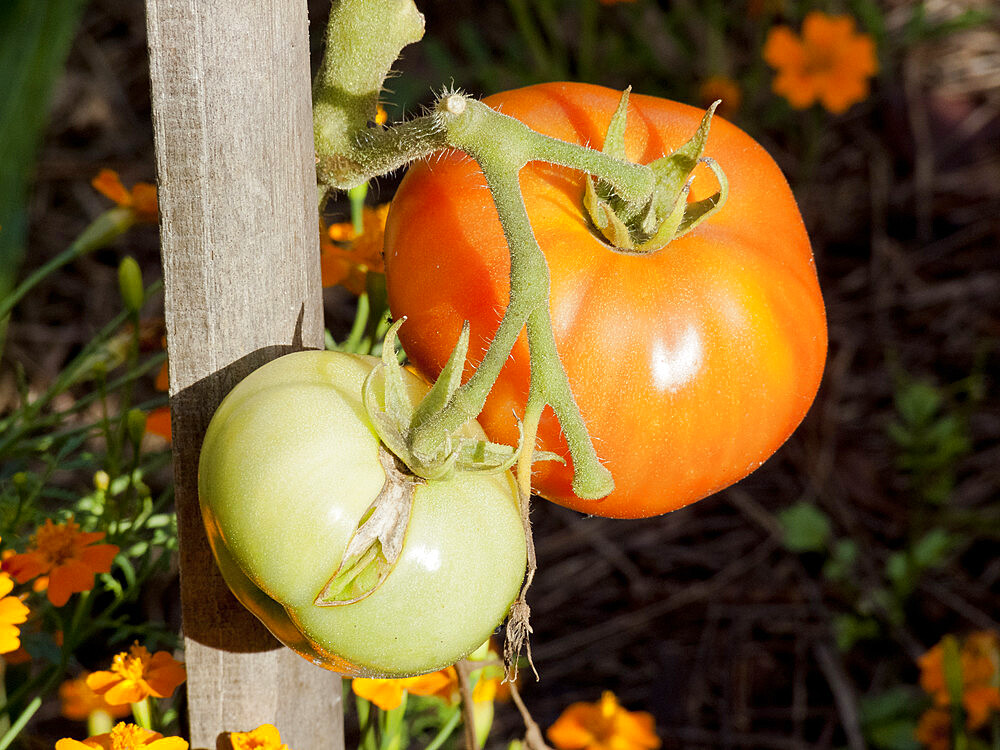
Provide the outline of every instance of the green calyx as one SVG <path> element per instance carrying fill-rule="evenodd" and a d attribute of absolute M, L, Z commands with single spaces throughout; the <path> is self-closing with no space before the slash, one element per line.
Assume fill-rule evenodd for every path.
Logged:
<path fill-rule="evenodd" d="M 721 208 L 728 196 L 728 181 L 720 166 L 712 159 L 703 155 L 712 118 L 719 101 L 709 107 L 693 137 L 676 151 L 649 164 L 655 176 L 656 184 L 651 198 L 644 203 L 635 203 L 620 195 L 605 179 L 586 177 L 583 203 L 593 224 L 607 241 L 620 251 L 639 254 L 657 251 L 688 232 Z M 625 139 L 628 100 L 630 89 L 626 89 L 613 116 L 606 135 L 603 152 L 617 159 L 626 160 Z M 695 167 L 702 162 L 711 169 L 719 183 L 719 190 L 708 198 L 698 201 L 688 202 Z"/>
<path fill-rule="evenodd" d="M 439 480 L 447 478 L 457 471 L 493 473 L 508 470 L 517 460 L 521 446 L 514 447 L 464 435 L 461 430 L 450 431 L 442 430 L 435 440 L 417 444 L 413 438 L 422 425 L 447 409 L 460 386 L 469 342 L 469 325 L 465 324 L 455 348 L 436 382 L 418 403 L 413 402 L 410 391 L 404 383 L 402 369 L 396 357 L 395 342 L 398 329 L 403 323 L 403 319 L 396 322 L 388 331 L 383 348 L 382 363 L 372 371 L 364 383 L 363 394 L 365 408 L 381 441 L 413 474 L 426 480 Z"/>

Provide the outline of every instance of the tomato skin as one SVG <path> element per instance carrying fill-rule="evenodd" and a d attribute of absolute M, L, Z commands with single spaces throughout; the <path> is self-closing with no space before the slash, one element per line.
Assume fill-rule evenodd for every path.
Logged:
<path fill-rule="evenodd" d="M 264 365 L 238 384 L 220 405 L 206 433 L 199 466 L 199 492 L 204 522 L 215 557 L 230 588 L 279 640 L 318 665 L 350 676 L 399 677 L 429 672 L 450 665 L 485 642 L 507 612 L 520 587 L 525 569 L 525 542 L 511 473 L 490 475 L 458 473 L 451 479 L 425 483 L 417 487 L 401 556 L 385 580 L 366 599 L 336 607 L 318 607 L 313 602 L 336 570 L 349 538 L 384 483 L 385 473 L 378 460 L 378 440 L 361 402 L 361 384 L 378 359 L 335 352 L 311 351 L 289 354 Z M 429 387 L 412 373 L 403 374 L 414 397 Z M 469 435 L 483 435 L 474 424 Z"/>
<path fill-rule="evenodd" d="M 537 463 L 531 484 L 540 496 L 585 513 L 622 518 L 647 517 L 673 510 L 722 489 L 752 472 L 785 441 L 806 414 L 819 386 L 827 348 L 825 313 L 808 238 L 791 190 L 771 156 L 742 131 L 717 116 L 713 121 L 705 152 L 723 167 L 731 187 L 725 207 L 686 235 L 651 255 L 622 254 L 594 235 L 582 208 L 583 175 L 567 168 L 533 162 L 521 171 L 520 182 L 531 222 L 552 274 L 550 308 L 559 354 L 598 455 L 614 477 L 616 490 L 603 500 L 583 500 L 571 493 L 572 465 L 557 420 L 547 407 L 539 429 L 539 447 L 566 456 L 567 464 Z M 470 366 L 478 364 L 506 308 L 509 291 L 509 252 L 482 174 L 472 159 L 454 151 L 411 166 L 392 203 L 385 232 L 387 284 L 392 315 L 408 317 L 399 336 L 413 364 L 428 377 L 434 377 L 448 359 L 464 319 L 471 323 Z M 585 84 L 552 82 L 487 97 L 486 103 L 548 135 L 599 149 L 621 92 Z M 704 112 L 679 103 L 632 94 L 625 145 L 630 160 L 646 164 L 680 146 L 694 133 Z M 515 444 L 529 384 L 529 356 L 523 332 L 478 419 L 492 440 Z M 697 167 L 691 200 L 708 197 L 718 186 L 704 165 Z"/>

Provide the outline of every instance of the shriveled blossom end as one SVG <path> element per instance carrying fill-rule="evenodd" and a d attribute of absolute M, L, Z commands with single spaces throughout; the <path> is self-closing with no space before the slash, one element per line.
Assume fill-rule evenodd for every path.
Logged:
<path fill-rule="evenodd" d="M 137 703 L 148 697 L 162 698 L 170 696 L 186 678 L 185 665 L 175 660 L 167 651 L 159 651 L 151 655 L 145 647 L 135 643 L 128 652 L 121 652 L 114 657 L 110 670 L 95 672 L 87 677 L 87 685 L 111 705 Z"/>
<path fill-rule="evenodd" d="M 187 750 L 189 742 L 179 737 L 165 737 L 160 733 L 145 729 L 133 724 L 121 722 L 114 727 L 111 732 L 90 737 L 83 741 L 67 738 L 59 739 L 55 745 L 55 750 Z"/>
<path fill-rule="evenodd" d="M 871 36 L 855 31 L 855 20 L 849 16 L 832 16 L 813 10 L 803 20 L 801 36 L 782 24 L 770 30 L 763 49 L 764 60 L 777 71 L 772 90 L 787 99 L 791 106 L 798 109 L 805 109 L 818 102 L 834 115 L 844 113 L 854 104 L 865 99 L 869 93 L 869 79 L 876 74 L 878 67 L 874 42 Z"/>
<path fill-rule="evenodd" d="M 46 596 L 55 607 L 64 606 L 72 594 L 92 590 L 95 575 L 110 572 L 112 563 L 119 550 L 115 544 L 96 544 L 105 537 L 104 532 L 82 532 L 71 516 L 66 522 L 58 524 L 49 519 L 37 529 L 26 552 L 15 555 L 5 562 L 5 568 L 20 584 L 40 576 L 47 576 Z"/>
<path fill-rule="evenodd" d="M 547 732 L 548 739 L 558 750 L 654 750 L 660 747 L 661 742 L 655 731 L 655 723 L 652 715 L 646 712 L 631 712 L 621 706 L 613 692 L 605 691 L 598 702 L 592 703 L 580 702 L 569 705 Z"/>

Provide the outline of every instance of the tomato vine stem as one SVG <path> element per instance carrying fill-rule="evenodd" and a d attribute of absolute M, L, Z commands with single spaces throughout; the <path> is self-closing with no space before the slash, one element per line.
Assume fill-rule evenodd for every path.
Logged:
<path fill-rule="evenodd" d="M 609 154 L 539 134 L 521 123 L 455 91 L 444 92 L 431 112 L 387 128 L 371 127 L 383 81 L 402 48 L 423 36 L 423 20 L 411 0 L 342 0 L 334 3 L 326 38 L 326 51 L 314 84 L 314 121 L 317 171 L 321 202 L 330 188 L 347 189 L 446 147 L 461 149 L 480 164 L 493 197 L 511 254 L 509 305 L 477 371 L 438 410 L 413 424 L 405 441 L 413 456 L 435 457 L 454 431 L 479 414 L 522 329 L 527 328 L 531 361 L 532 393 L 553 407 L 565 434 L 574 466 L 573 490 L 579 497 L 594 499 L 605 496 L 615 487 L 609 471 L 599 462 L 557 352 L 548 305 L 550 280 L 547 263 L 534 235 L 520 189 L 518 173 L 530 161 L 544 161 L 580 170 L 611 186 L 622 201 L 639 206 L 650 204 L 658 180 L 652 169 Z M 533 457 L 537 421 L 523 435 L 523 450 Z"/>

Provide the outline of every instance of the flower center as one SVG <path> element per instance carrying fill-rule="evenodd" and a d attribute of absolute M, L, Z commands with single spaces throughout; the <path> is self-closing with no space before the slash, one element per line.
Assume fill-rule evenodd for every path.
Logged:
<path fill-rule="evenodd" d="M 805 72 L 811 75 L 815 75 L 827 73 L 835 68 L 835 58 L 833 50 L 825 46 L 820 46 L 806 45 L 806 50 Z"/>
<path fill-rule="evenodd" d="M 116 725 L 112 730 L 110 734 L 111 746 L 112 750 L 136 750 L 145 746 L 145 741 L 147 736 L 147 732 L 139 726 L 122 722 Z"/>
<path fill-rule="evenodd" d="M 42 553 L 55 567 L 71 559 L 78 557 L 78 546 L 79 526 L 71 520 L 63 524 L 54 524 L 48 519 L 46 524 L 38 529 L 33 540 L 35 548 Z"/>
<path fill-rule="evenodd" d="M 130 654 L 123 652 L 116 655 L 113 660 L 111 670 L 126 680 L 137 682 L 143 679 L 150 656 L 148 651 L 144 646 L 132 645 Z"/>

